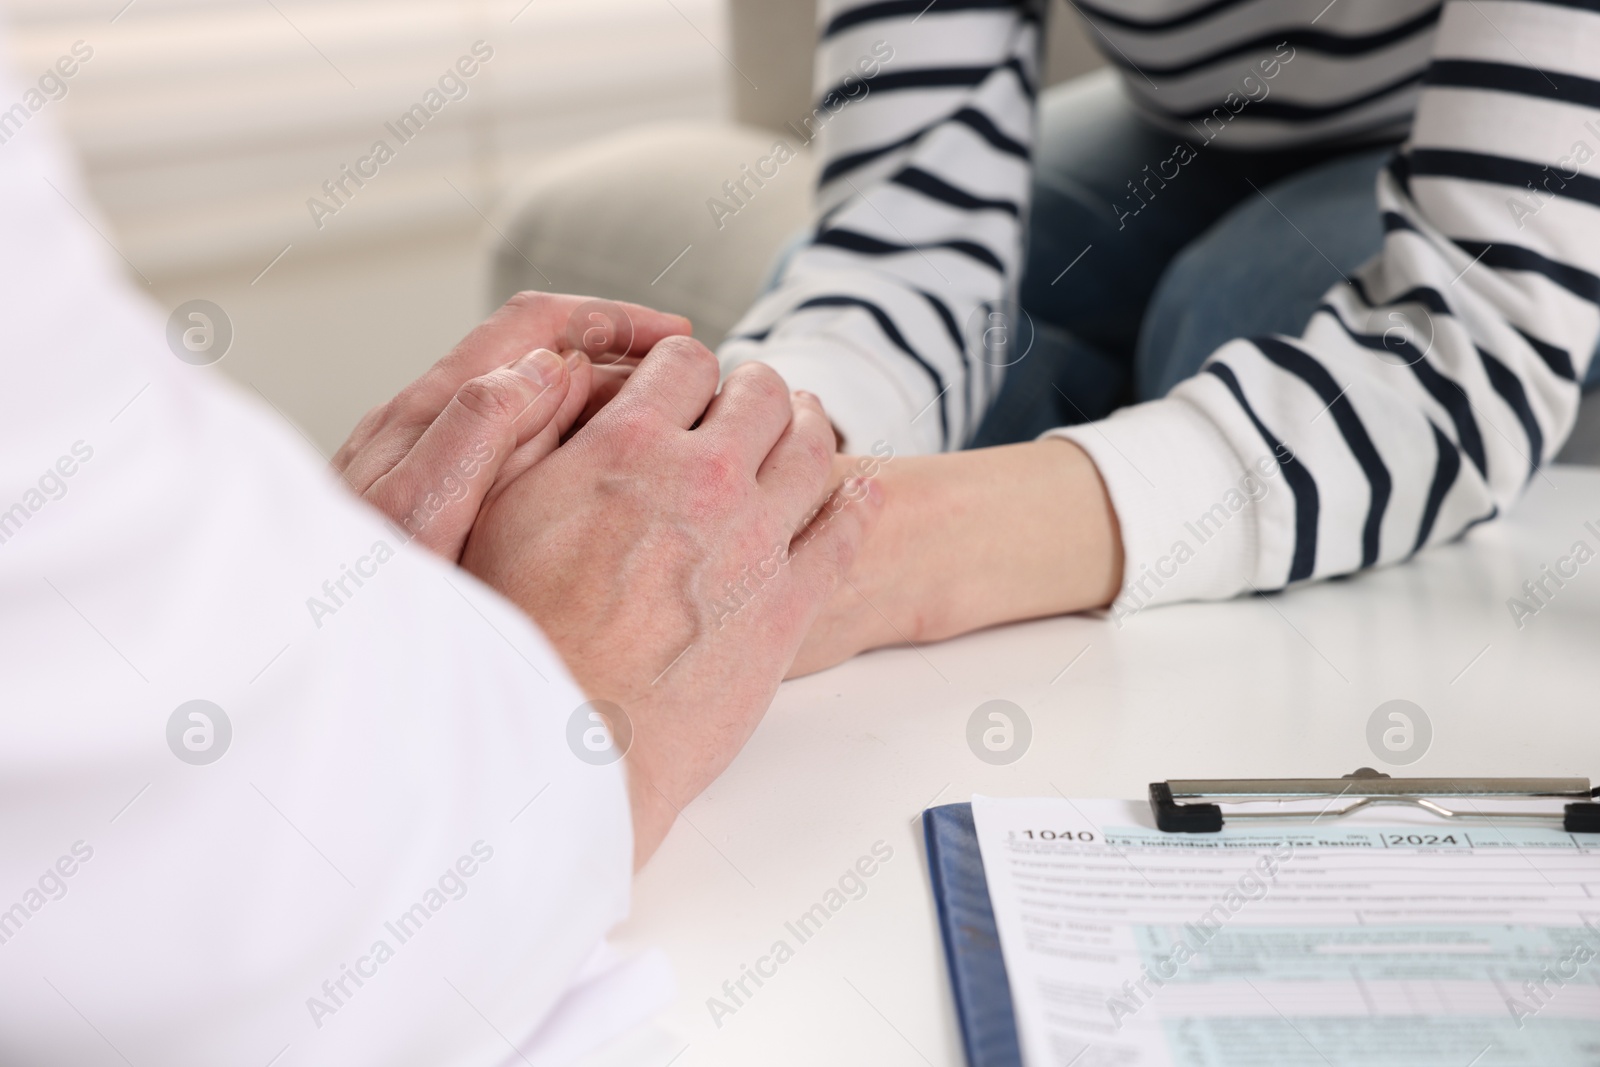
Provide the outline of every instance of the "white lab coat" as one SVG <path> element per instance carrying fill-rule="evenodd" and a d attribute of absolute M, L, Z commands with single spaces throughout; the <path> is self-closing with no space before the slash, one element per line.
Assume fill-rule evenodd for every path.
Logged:
<path fill-rule="evenodd" d="M 515 606 L 397 535 L 341 486 L 282 417 L 211 368 L 180 363 L 165 342 L 166 315 L 126 280 L 119 257 L 82 215 L 108 234 L 41 113 L 0 154 L 0 780 L 0 1063 L 94 1065 L 496 1065 L 591 1033 L 582 1016 L 626 1017 L 627 1009 L 594 994 L 603 937 L 629 906 L 631 835 L 621 765 L 590 766 L 568 750 L 567 719 L 584 699 L 550 647 Z M 224 756 L 205 766 L 184 762 L 167 743 L 168 718 L 193 699 L 222 707 L 233 732 Z M 306 603 L 358 562 L 369 575 L 331 615 L 315 616 Z M 0 108 L 23 97 L 20 81 L 0 71 Z"/>

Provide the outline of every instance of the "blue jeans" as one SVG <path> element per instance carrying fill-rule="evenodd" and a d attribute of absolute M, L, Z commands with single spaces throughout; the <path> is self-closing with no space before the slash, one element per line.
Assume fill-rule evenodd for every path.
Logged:
<path fill-rule="evenodd" d="M 1213 143 L 1162 132 L 1141 118 L 1115 79 L 1101 73 L 1056 86 L 1041 97 L 1032 210 L 1020 304 L 1035 325 L 1033 349 L 1008 370 L 1003 389 L 973 442 L 974 447 L 1032 439 L 1049 428 L 1100 419 L 1127 403 L 1160 397 L 1178 382 L 1195 374 L 1213 350 L 1232 338 L 1270 333 L 1299 334 L 1327 289 L 1376 253 L 1383 241 L 1373 184 L 1394 146 L 1261 152 L 1229 151 L 1225 129 Z"/>
<path fill-rule="evenodd" d="M 1124 404 L 1161 397 L 1179 382 L 1195 374 L 1212 351 L 1231 339 L 1273 333 L 1299 335 L 1327 290 L 1380 251 L 1382 230 L 1374 192 L 1376 175 L 1394 149 L 1392 145 L 1270 152 L 1229 151 L 1225 131 L 1212 143 L 1162 132 L 1141 119 L 1114 79 L 1100 73 L 1069 82 L 1042 94 L 1034 173 L 1034 195 L 1020 303 L 1034 324 L 1034 346 L 1009 370 L 1000 394 L 973 442 L 973 448 L 1032 439 L 1051 427 L 1101 419 Z M 1587 384 L 1600 382 L 1598 362 Z"/>

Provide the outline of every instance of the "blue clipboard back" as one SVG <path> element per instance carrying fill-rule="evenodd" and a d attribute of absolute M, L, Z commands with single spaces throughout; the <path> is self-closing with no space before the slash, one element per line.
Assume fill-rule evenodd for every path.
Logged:
<path fill-rule="evenodd" d="M 922 815 L 930 878 L 945 950 L 946 960 L 969 1067 L 1021 1067 L 1021 1058 L 1010 989 L 969 802 L 926 809 Z"/>

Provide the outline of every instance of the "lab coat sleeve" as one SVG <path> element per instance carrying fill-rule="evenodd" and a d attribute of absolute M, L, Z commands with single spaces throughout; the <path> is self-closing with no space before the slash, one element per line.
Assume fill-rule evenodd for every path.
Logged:
<path fill-rule="evenodd" d="M 622 764 L 586 762 L 575 753 L 570 725 L 584 698 L 549 645 L 514 605 L 406 540 L 337 482 L 302 437 L 253 391 L 228 383 L 220 368 L 181 363 L 167 344 L 167 308 L 134 291 L 89 198 L 38 116 L 0 148 L 0 360 L 0 830 L 0 1064 L 492 1065 L 521 1059 L 511 1046 L 537 1032 L 629 906 L 631 835 Z M 0 73 L 0 101 L 21 99 L 26 86 Z M 234 357 L 252 349 L 249 321 L 239 321 Z"/>

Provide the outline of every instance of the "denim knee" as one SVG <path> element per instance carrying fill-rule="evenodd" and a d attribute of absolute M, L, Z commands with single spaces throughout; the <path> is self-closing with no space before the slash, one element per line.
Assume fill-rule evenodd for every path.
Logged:
<path fill-rule="evenodd" d="M 1140 400 L 1164 396 L 1175 384 L 1197 373 L 1209 354 L 1231 339 L 1272 334 L 1299 335 L 1330 287 L 1346 278 L 1381 249 L 1383 233 L 1375 195 L 1376 175 L 1393 152 L 1386 147 L 1335 159 L 1268 186 L 1233 208 L 1173 260 L 1153 294 L 1141 327 L 1136 358 L 1136 385 Z"/>

